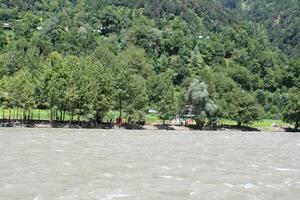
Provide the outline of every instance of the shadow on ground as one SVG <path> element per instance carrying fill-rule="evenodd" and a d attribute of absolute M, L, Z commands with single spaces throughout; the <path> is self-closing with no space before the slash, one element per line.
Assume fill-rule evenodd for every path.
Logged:
<path fill-rule="evenodd" d="M 287 132 L 294 133 L 298 133 L 299 132 L 300 134 L 300 129 L 296 129 L 288 127 L 286 128 L 282 128 Z"/>
<path fill-rule="evenodd" d="M 177 130 L 175 128 L 170 125 L 153 125 L 159 130 Z"/>
<path fill-rule="evenodd" d="M 189 125 L 185 127 L 187 127 L 191 130 L 195 130 L 210 131 L 214 131 L 231 130 L 235 130 L 249 132 L 257 132 L 261 130 L 255 128 L 244 126 L 238 127 L 240 126 L 228 125 L 212 126 L 199 126 L 193 125 Z"/>

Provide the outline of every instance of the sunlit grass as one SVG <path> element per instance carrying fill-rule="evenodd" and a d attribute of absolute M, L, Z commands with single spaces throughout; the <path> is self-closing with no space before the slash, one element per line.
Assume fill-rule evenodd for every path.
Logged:
<path fill-rule="evenodd" d="M 0 108 L 0 118 L 3 119 L 8 119 L 10 117 L 12 119 L 22 119 L 24 114 L 22 109 L 6 109 Z M 40 119 L 41 120 L 49 120 L 50 118 L 50 111 L 48 110 L 43 110 L 33 109 L 32 111 L 31 109 L 32 116 L 33 114 L 33 119 L 36 120 Z"/>
<path fill-rule="evenodd" d="M 151 115 L 149 114 L 145 116 L 145 119 L 146 123 L 151 123 L 149 124 L 153 123 L 160 122 L 160 120 L 159 116 L 155 115 Z"/>
<path fill-rule="evenodd" d="M 286 125 L 290 125 L 286 123 L 285 123 L 281 120 L 265 119 L 263 120 L 261 120 L 256 122 L 251 125 L 251 127 L 259 128 L 263 128 L 272 127 L 274 125 L 278 126 L 278 127 Z"/>
<path fill-rule="evenodd" d="M 290 125 L 286 123 L 285 123 L 281 120 L 265 119 L 257 121 L 252 124 L 247 125 L 254 128 L 265 128 L 272 127 L 274 125 L 278 127 L 286 125 Z M 237 125 L 237 122 L 236 122 L 232 120 L 225 119 L 221 119 L 219 122 L 220 125 Z"/>
<path fill-rule="evenodd" d="M 21 109 L 7 109 L 0 108 L 0 119 L 9 119 L 10 116 L 10 119 L 21 120 L 23 117 L 23 110 Z M 50 110 L 34 109 L 30 110 L 30 111 L 33 116 L 33 120 L 50 120 Z M 111 120 L 116 120 L 119 116 L 119 112 L 117 111 L 109 111 L 104 118 L 104 122 L 108 122 Z M 153 115 L 147 114 L 145 117 L 146 123 L 153 123 L 161 121 L 157 115 Z M 70 113 L 66 112 L 65 115 L 65 121 L 69 121 L 71 118 Z M 83 121 L 87 120 L 87 116 L 80 116 L 80 120 L 84 120 Z M 73 116 L 74 121 L 78 120 L 78 115 Z M 127 117 L 126 113 L 123 113 L 123 118 L 127 118 Z"/>

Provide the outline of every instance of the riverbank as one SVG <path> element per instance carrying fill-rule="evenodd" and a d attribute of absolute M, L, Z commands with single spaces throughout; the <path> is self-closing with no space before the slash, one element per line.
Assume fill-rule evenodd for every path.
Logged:
<path fill-rule="evenodd" d="M 0 120 L 0 127 L 23 128 L 51 128 L 74 129 L 107 129 L 140 130 L 163 130 L 186 131 L 193 131 L 197 130 L 202 131 L 236 131 L 259 132 L 285 132 L 283 131 L 290 132 L 294 132 L 294 130 L 288 127 L 275 126 L 265 127 L 260 127 L 258 128 L 245 126 L 239 127 L 235 125 L 224 125 L 210 126 L 198 127 L 194 125 L 182 126 L 174 125 L 170 124 L 166 125 L 156 124 L 155 123 L 151 124 L 130 124 L 119 125 L 112 123 L 106 123 L 98 124 L 91 122 L 72 122 L 74 123 L 66 122 L 62 122 L 41 120 L 23 121 Z"/>

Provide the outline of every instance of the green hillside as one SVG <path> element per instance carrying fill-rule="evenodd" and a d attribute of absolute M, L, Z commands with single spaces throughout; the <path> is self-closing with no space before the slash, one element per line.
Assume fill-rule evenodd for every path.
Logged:
<path fill-rule="evenodd" d="M 10 26 L 0 29 L 0 94 L 1 106 L 6 109 L 16 108 L 28 111 L 35 109 L 51 110 L 51 119 L 62 120 L 67 113 L 71 121 L 74 116 L 82 116 L 92 121 L 101 122 L 109 111 L 119 111 L 121 117 L 126 116 L 128 122 L 136 122 L 142 120 L 149 109 L 155 109 L 163 120 L 179 115 L 193 114 L 196 122 L 205 121 L 211 123 L 220 118 L 232 119 L 240 124 L 247 124 L 260 119 L 282 119 L 299 124 L 300 118 L 300 45 L 300 7 L 299 0 L 280 1 L 276 0 L 272 1 L 262 0 L 251 1 L 215 0 L 165 0 L 159 1 L 129 0 L 1 0 L 0 16 L 1 24 Z"/>
<path fill-rule="evenodd" d="M 232 9 L 238 12 L 243 19 L 259 24 L 263 25 L 268 31 L 270 40 L 273 44 L 277 46 L 285 53 L 292 57 L 300 57 L 300 43 L 299 45 L 300 37 L 300 0 L 290 0 L 286 1 L 276 0 L 258 0 L 254 1 L 246 0 L 241 1 L 229 0 L 220 0 L 226 8 Z"/>

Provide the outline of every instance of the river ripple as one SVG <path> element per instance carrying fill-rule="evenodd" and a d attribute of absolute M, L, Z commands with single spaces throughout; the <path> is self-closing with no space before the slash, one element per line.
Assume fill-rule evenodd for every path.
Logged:
<path fill-rule="evenodd" d="M 187 200 L 192 199 L 223 200 L 296 200 L 300 199 L 300 134 L 278 133 L 214 132 L 147 131 L 85 130 L 37 129 L 0 129 L 0 200 L 68 200 L 81 199 L 94 200 Z"/>

